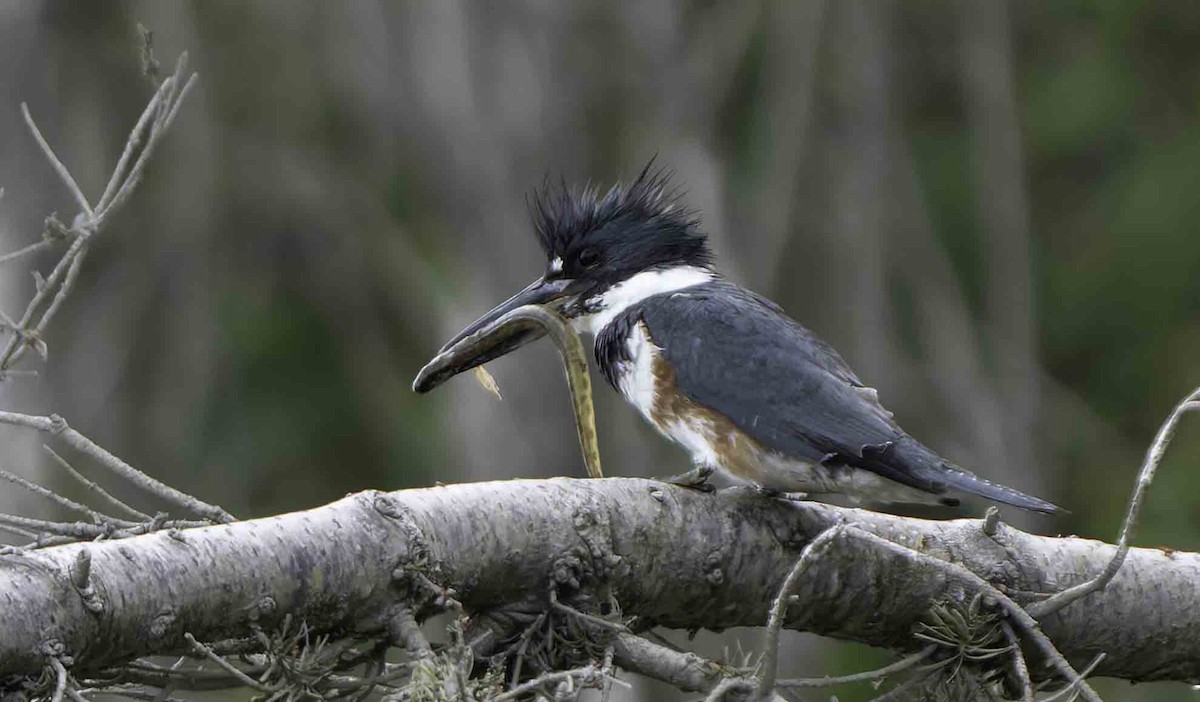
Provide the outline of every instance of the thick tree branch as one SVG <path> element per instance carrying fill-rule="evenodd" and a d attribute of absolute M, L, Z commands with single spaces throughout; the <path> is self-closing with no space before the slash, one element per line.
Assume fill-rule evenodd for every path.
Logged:
<path fill-rule="evenodd" d="M 822 531 L 846 523 L 922 554 L 956 563 L 1009 594 L 1055 592 L 1093 577 L 1113 558 L 1115 546 L 1085 539 L 1033 536 L 999 523 L 989 537 L 978 520 L 928 521 L 810 503 L 794 503 L 766 498 L 749 489 L 730 489 L 712 496 L 638 479 L 554 480 L 471 484 L 387 493 L 366 491 L 311 511 L 203 528 L 15 553 L 0 557 L 0 606 L 7 623 L 0 631 L 0 676 L 35 674 L 49 664 L 48 650 L 71 655 L 75 672 L 99 669 L 152 653 L 187 651 L 186 631 L 207 641 L 247 635 L 251 623 L 268 628 L 288 613 L 312 629 L 381 634 L 397 602 L 426 603 L 418 617 L 432 612 L 432 596 L 407 575 L 416 572 L 453 591 L 467 612 L 475 614 L 523 606 L 535 610 L 548 605 L 547 581 L 567 600 L 606 584 L 626 615 L 639 624 L 682 628 L 760 626 L 800 552 Z M 1043 619 L 1040 627 L 1078 669 L 1100 651 L 1108 653 L 1095 674 L 1141 680 L 1200 681 L 1200 639 L 1191 635 L 1200 606 L 1200 554 L 1131 548 L 1125 565 L 1103 591 Z M 970 597 L 960 579 L 889 549 L 869 548 L 858 539 L 838 539 L 797 581 L 785 626 L 908 652 L 917 647 L 911 632 L 933 603 Z M 82 550 L 90 554 L 89 584 L 104 609 L 92 612 L 72 581 L 72 565 Z M 690 686 L 708 688 L 717 682 L 697 667 Z M 617 638 L 617 664 L 630 653 Z"/>

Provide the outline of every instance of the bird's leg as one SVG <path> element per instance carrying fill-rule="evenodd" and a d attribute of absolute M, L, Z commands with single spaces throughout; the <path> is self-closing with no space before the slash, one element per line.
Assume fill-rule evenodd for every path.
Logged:
<path fill-rule="evenodd" d="M 704 492 L 712 492 L 716 489 L 708 482 L 708 478 L 713 474 L 713 467 L 705 465 L 697 465 L 690 470 L 666 479 L 666 482 L 683 487 L 694 489 Z"/>

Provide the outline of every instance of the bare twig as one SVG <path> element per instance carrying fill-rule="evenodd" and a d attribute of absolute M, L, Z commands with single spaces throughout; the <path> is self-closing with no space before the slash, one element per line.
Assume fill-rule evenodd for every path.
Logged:
<path fill-rule="evenodd" d="M 601 669 L 593 664 L 586 666 L 564 671 L 550 672 L 491 698 L 491 702 L 502 702 L 515 699 L 549 684 L 565 681 L 576 681 L 585 686 L 599 687 L 604 678 Z"/>
<path fill-rule="evenodd" d="M 106 536 L 110 534 L 110 529 L 96 524 L 83 522 L 56 522 L 12 515 L 0 514 L 0 523 L 27 529 L 31 529 L 41 534 L 47 534 L 70 537 L 74 539 L 92 539 Z"/>
<path fill-rule="evenodd" d="M 602 683 L 601 702 L 609 702 L 612 688 L 612 684 L 615 679 L 614 664 L 614 659 L 615 647 L 610 644 L 605 651 L 601 666 Z"/>
<path fill-rule="evenodd" d="M 83 210 L 69 231 L 75 233 L 75 239 L 48 277 L 41 283 L 0 355 L 0 374 L 22 357 L 31 340 L 36 340 L 55 316 L 70 293 L 79 273 L 90 239 L 97 234 L 129 197 L 141 179 L 144 168 L 159 141 L 171 125 L 183 101 L 198 78 L 194 73 L 183 83 L 187 62 L 185 52 L 177 62 L 176 72 L 159 86 L 127 140 L 121 157 L 97 206 L 93 209 L 70 173 L 57 157 L 31 117 L 27 105 L 22 104 L 22 111 L 31 131 L 42 150 Z M 17 258 L 49 246 L 55 237 L 50 229 L 41 241 L 0 258 L 0 262 Z M 34 325 L 34 317 L 45 304 L 46 309 Z"/>
<path fill-rule="evenodd" d="M 150 521 L 153 517 L 134 508 L 107 492 L 95 482 L 85 477 L 75 469 L 62 457 L 47 445 L 43 444 L 43 449 L 72 477 L 89 490 L 118 510 L 137 520 Z"/>
<path fill-rule="evenodd" d="M 130 159 L 143 141 L 143 133 L 157 111 L 163 96 L 163 90 L 157 90 L 145 108 L 131 133 L 103 194 L 96 207 L 102 211 L 106 209 L 124 181 L 123 177 L 128 167 Z"/>
<path fill-rule="evenodd" d="M 758 677 L 756 699 L 765 699 L 775 686 L 778 663 L 778 640 L 784 621 L 789 599 L 804 569 L 826 549 L 830 543 L 844 531 L 846 525 L 838 525 L 825 530 L 806 544 L 795 564 L 786 577 L 772 606 L 763 639 L 761 656 L 762 660 Z"/>
<path fill-rule="evenodd" d="M 1020 646 L 1020 642 L 1009 622 L 1001 622 L 1001 629 L 1012 652 L 1012 659 L 1013 673 L 1020 687 L 1021 702 L 1033 702 L 1035 693 L 1034 687 L 1030 676 L 1026 660 Z"/>
<path fill-rule="evenodd" d="M 174 504 L 217 523 L 226 523 L 235 521 L 234 517 L 220 507 L 205 502 L 173 488 L 139 471 L 96 444 L 72 428 L 58 414 L 47 417 L 6 412 L 0 412 L 0 422 L 34 429 L 59 436 L 64 443 L 76 450 L 94 459 L 106 468 L 125 480 Z"/>
<path fill-rule="evenodd" d="M 752 679 L 741 677 L 727 677 L 711 690 L 705 698 L 705 702 L 723 702 L 728 694 L 735 692 L 753 692 L 757 687 L 756 682 Z"/>
<path fill-rule="evenodd" d="M 4 263 L 11 260 L 14 260 L 26 255 L 32 254 L 52 246 L 54 242 L 51 240 L 43 240 L 4 255 L 0 255 L 0 264 Z"/>
<path fill-rule="evenodd" d="M 70 191 L 83 212 L 91 219 L 94 215 L 93 210 L 77 183 L 66 167 L 56 155 L 36 125 L 29 111 L 27 104 L 22 101 L 21 108 L 25 121 L 42 150 L 59 176 Z"/>
<path fill-rule="evenodd" d="M 846 535 L 947 572 L 958 579 L 991 596 L 1002 608 L 1013 622 L 1024 630 L 1052 664 L 1069 682 L 1076 683 L 1084 698 L 1090 702 L 1102 702 L 1097 694 L 1080 676 L 1039 627 L 1037 621 L 1023 608 L 981 577 L 959 564 L 939 559 L 917 551 L 869 532 L 848 526 L 844 531 Z"/>
<path fill-rule="evenodd" d="M 47 309 L 42 316 L 35 328 L 36 334 L 42 334 L 49 323 L 57 313 L 73 288 L 84 260 L 88 251 L 87 245 L 80 247 L 76 255 L 72 258 L 62 283 Z"/>
<path fill-rule="evenodd" d="M 1026 610 L 1035 618 L 1041 618 L 1106 587 L 1121 568 L 1129 552 L 1131 536 L 1136 528 L 1141 508 L 1156 470 L 1172 439 L 1182 416 L 1189 411 L 1200 409 L 1200 389 L 1199 387 L 1177 405 L 1162 425 L 1146 453 L 1119 537 L 1117 550 L 1103 571 L 1096 577 L 1055 594 L 1048 599 L 1030 604 Z"/>
<path fill-rule="evenodd" d="M 522 634 L 515 651 L 512 665 L 513 669 L 510 681 L 510 687 L 516 687 L 519 683 L 527 648 L 533 636 L 544 623 L 547 616 L 547 612 L 541 612 L 533 623 L 528 626 Z"/>
<path fill-rule="evenodd" d="M 806 688 L 825 687 L 878 680 L 913 667 L 927 660 L 939 648 L 934 644 L 930 644 L 924 648 L 889 665 L 873 670 L 837 677 L 787 679 L 778 681 L 775 686 L 781 688 Z"/>
<path fill-rule="evenodd" d="M 86 506 L 69 499 L 33 482 L 4 470 L 0 470 L 0 479 L 13 483 L 33 493 L 52 501 L 66 509 L 86 515 L 97 524 L 120 524 L 127 527 L 134 523 L 112 519 Z"/>
<path fill-rule="evenodd" d="M 66 274 L 74 257 L 85 244 L 87 237 L 81 235 L 74 240 L 63 257 L 56 265 L 48 278 L 42 283 L 17 324 L 16 328 L 20 330 L 28 330 L 38 308 L 42 305 Z M 0 354 L 0 370 L 7 370 L 12 363 L 12 358 L 19 348 L 23 348 L 24 343 L 28 341 L 26 334 L 22 333 L 11 337 Z"/>
<path fill-rule="evenodd" d="M 21 527 L 0 522 L 0 531 L 3 531 L 27 538 L 34 539 L 39 538 L 37 533 Z M 12 548 L 14 547 L 2 547 L 0 550 Z"/>
<path fill-rule="evenodd" d="M 908 691 L 925 680 L 932 673 L 929 671 L 922 671 L 910 677 L 899 685 L 878 696 L 871 699 L 870 702 L 893 702 L 894 700 L 907 699 L 906 695 Z"/>
<path fill-rule="evenodd" d="M 56 675 L 56 683 L 51 702 L 62 702 L 64 696 L 67 689 L 68 679 L 68 675 L 65 667 L 58 657 L 51 657 L 49 662 Z"/>
<path fill-rule="evenodd" d="M 1073 682 L 1045 699 L 1041 702 L 1053 702 L 1065 698 L 1073 699 L 1077 688 L 1077 684 Z M 1084 679 L 1102 662 L 1106 655 L 1105 653 L 1099 653 L 1080 673 L 1080 678 Z"/>
<path fill-rule="evenodd" d="M 583 612 L 557 600 L 557 591 L 552 588 L 550 592 L 550 607 L 555 610 L 575 617 L 583 621 L 605 629 L 621 633 L 632 633 L 628 627 L 621 623 L 612 621 Z"/>
<path fill-rule="evenodd" d="M 190 632 L 185 634 L 185 638 L 193 650 L 216 664 L 246 686 L 264 692 L 275 692 L 274 688 L 259 682 L 242 671 L 217 654 L 213 650 L 196 640 Z"/>
<path fill-rule="evenodd" d="M 151 128 L 150 135 L 122 184 L 111 198 L 103 212 L 99 213 L 95 219 L 95 225 L 98 229 L 114 214 L 120 209 L 140 182 L 145 166 L 164 134 L 171 126 L 183 101 L 193 88 L 199 76 L 194 73 L 189 77 L 181 90 L 175 91 L 175 87 L 182 81 L 187 62 L 187 55 L 185 51 L 180 55 L 174 75 L 164 81 L 159 91 L 165 93 L 165 98 L 160 103 L 156 111 L 157 116 Z"/>

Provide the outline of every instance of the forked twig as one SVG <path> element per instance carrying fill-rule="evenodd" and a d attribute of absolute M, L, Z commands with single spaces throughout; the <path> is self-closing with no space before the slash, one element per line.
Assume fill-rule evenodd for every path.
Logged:
<path fill-rule="evenodd" d="M 275 692 L 273 688 L 254 679 L 230 663 L 207 646 L 199 642 L 189 631 L 184 637 L 195 652 L 216 664 L 244 685 L 253 689 L 268 693 Z"/>
<path fill-rule="evenodd" d="M 1197 388 L 1176 406 L 1160 428 L 1146 453 L 1119 537 L 1117 550 L 1102 572 L 1094 578 L 1059 592 L 1045 600 L 1029 604 L 1026 609 L 1033 618 L 1041 618 L 1106 587 L 1119 571 L 1130 550 L 1130 540 L 1136 527 L 1141 508 L 1156 471 L 1183 415 L 1189 411 L 1200 409 L 1200 388 Z"/>
<path fill-rule="evenodd" d="M 69 171 L 57 156 L 33 120 L 27 104 L 22 101 L 21 110 L 26 123 L 43 152 L 82 210 L 90 218 L 94 216 L 92 207 Z"/>
<path fill-rule="evenodd" d="M 177 61 L 175 74 L 163 81 L 154 94 L 128 138 L 122 155 L 99 202 L 93 208 L 72 175 L 55 153 L 34 121 L 26 104 L 22 103 L 21 108 L 25 121 L 42 151 L 81 209 L 70 229 L 66 230 L 52 217 L 47 219 L 47 228 L 41 241 L 0 257 L 0 262 L 12 260 L 48 247 L 59 238 L 73 238 L 70 245 L 44 282 L 39 278 L 39 286 L 0 353 L 0 376 L 6 373 L 37 340 L 60 309 L 76 281 L 90 241 L 104 226 L 127 199 L 140 181 L 145 165 L 162 137 L 171 125 L 181 105 L 197 79 L 196 73 L 185 78 L 187 62 L 185 52 Z M 44 343 L 38 343 L 39 351 L 45 353 Z"/>
<path fill-rule="evenodd" d="M 132 507 L 109 493 L 95 482 L 87 478 L 79 472 L 67 461 L 47 445 L 43 444 L 43 448 L 56 462 L 62 468 L 73 478 L 110 505 L 136 520 L 143 521 L 150 521 L 153 517 Z"/>
<path fill-rule="evenodd" d="M 604 678 L 603 670 L 595 664 L 564 671 L 550 672 L 495 696 L 491 698 L 491 702 L 503 702 L 516 699 L 548 684 L 561 681 L 576 680 L 582 685 L 594 687 L 599 687 Z"/>
<path fill-rule="evenodd" d="M 1020 642 L 1009 622 L 1001 622 L 1001 628 L 1007 644 L 1012 649 L 1012 659 L 1013 673 L 1020 687 L 1021 702 L 1034 702 L 1035 691 L 1025 658 L 1020 646 Z M 1080 675 L 1086 675 L 1085 671 Z"/>
<path fill-rule="evenodd" d="M 1055 702 L 1070 695 L 1072 700 L 1077 688 L 1076 683 L 1072 683 L 1046 698 L 1043 702 Z M 1090 675 L 1093 670 L 1106 658 L 1106 653 L 1099 653 L 1084 669 L 1080 671 L 1080 678 L 1083 679 Z"/>
<path fill-rule="evenodd" d="M 959 564 L 933 557 L 866 531 L 848 526 L 844 531 L 846 535 L 938 569 L 972 586 L 975 590 L 987 593 L 999 604 L 1011 621 L 1025 631 L 1054 667 L 1070 682 L 1076 684 L 1083 697 L 1090 702 L 1101 702 L 1100 698 L 1041 630 L 1036 620 L 1023 608 L 980 576 Z"/>
<path fill-rule="evenodd" d="M 102 525 L 107 524 L 118 524 L 122 526 L 131 526 L 133 522 L 124 522 L 110 518 L 86 506 L 69 499 L 43 486 L 4 470 L 0 470 L 0 479 L 4 480 L 19 486 L 34 494 L 38 495 L 52 501 L 68 510 L 88 516 L 94 523 Z"/>
<path fill-rule="evenodd" d="M 775 686 L 778 666 L 778 640 L 784 621 L 789 599 L 802 573 L 813 560 L 822 555 L 832 541 L 844 531 L 847 525 L 839 524 L 823 531 L 805 545 L 793 567 L 785 578 L 771 608 L 767 626 L 763 638 L 761 655 L 762 659 L 756 687 L 756 699 L 765 699 Z"/>
<path fill-rule="evenodd" d="M 235 521 L 234 517 L 221 508 L 198 499 L 169 486 L 134 468 L 69 426 L 64 419 L 56 415 L 46 417 L 0 411 L 0 423 L 32 428 L 58 437 L 70 447 L 94 459 L 103 466 L 127 481 L 178 506 L 182 507 L 213 522 L 224 523 Z"/>

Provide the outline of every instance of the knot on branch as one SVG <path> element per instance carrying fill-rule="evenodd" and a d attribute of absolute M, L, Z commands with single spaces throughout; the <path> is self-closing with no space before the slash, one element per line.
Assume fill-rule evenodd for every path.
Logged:
<path fill-rule="evenodd" d="M 53 242 L 62 241 L 70 238 L 72 233 L 70 229 L 58 219 L 57 213 L 53 212 L 44 219 L 44 225 L 42 233 L 42 239 L 47 242 Z"/>
<path fill-rule="evenodd" d="M 170 610 L 164 610 L 155 616 L 152 621 L 149 630 L 150 634 L 153 639 L 161 639 L 170 631 L 177 618 L 176 612 Z"/>
<path fill-rule="evenodd" d="M 69 428 L 67 421 L 60 415 L 54 414 L 47 416 L 51 423 L 47 432 L 53 435 L 60 435 Z"/>
<path fill-rule="evenodd" d="M 75 560 L 71 565 L 69 575 L 74 588 L 81 598 L 88 611 L 96 615 L 103 613 L 106 605 L 90 581 L 91 565 L 91 556 L 87 550 L 80 550 Z"/>

